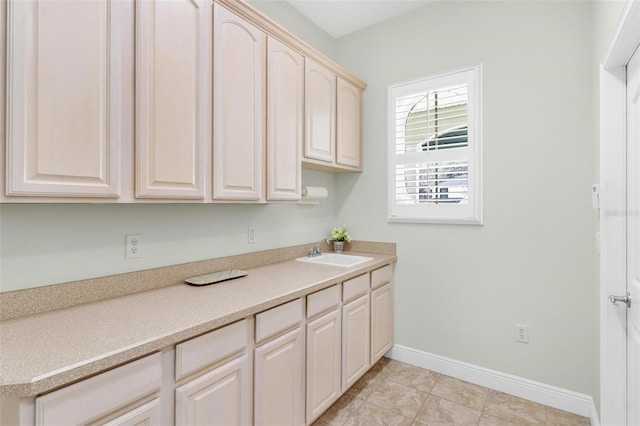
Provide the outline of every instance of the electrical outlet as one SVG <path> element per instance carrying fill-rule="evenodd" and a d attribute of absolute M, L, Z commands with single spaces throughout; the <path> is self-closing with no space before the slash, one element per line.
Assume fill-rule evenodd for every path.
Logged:
<path fill-rule="evenodd" d="M 247 240 L 248 244 L 255 244 L 256 242 L 256 227 L 254 226 L 248 226 L 247 231 Z"/>
<path fill-rule="evenodd" d="M 515 323 L 516 331 L 516 341 L 522 343 L 529 343 L 529 330 L 528 325 L 519 324 Z"/>
<path fill-rule="evenodd" d="M 132 234 L 130 235 L 126 235 L 125 252 L 125 259 L 139 258 L 141 257 L 142 235 L 138 234 Z"/>

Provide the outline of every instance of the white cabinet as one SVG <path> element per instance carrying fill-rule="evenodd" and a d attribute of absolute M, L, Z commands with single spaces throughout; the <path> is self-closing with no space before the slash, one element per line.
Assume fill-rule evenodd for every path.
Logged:
<path fill-rule="evenodd" d="M 299 200 L 301 196 L 301 155 L 303 139 L 304 115 L 304 56 L 272 37 L 268 37 L 268 46 L 267 131 L 267 201 L 276 201 Z"/>
<path fill-rule="evenodd" d="M 251 424 L 251 413 L 250 396 L 252 391 L 251 386 L 250 362 L 248 354 L 244 354 L 239 357 L 225 363 L 211 371 L 181 386 L 176 389 L 176 425 L 190 426 L 195 425 L 235 425 L 239 426 Z"/>
<path fill-rule="evenodd" d="M 214 14 L 213 103 L 213 200 L 242 201 L 259 201 L 263 199 L 265 151 L 264 146 L 265 141 L 266 43 L 266 34 L 256 27 L 217 3 L 214 3 Z"/>
<path fill-rule="evenodd" d="M 156 353 L 35 398 L 0 398 L 1 420 L 8 424 L 60 425 L 64 424 L 139 425 L 173 424 L 180 425 L 298 425 L 311 424 L 319 417 L 393 345 L 393 265 L 387 265 L 334 285 L 205 333 Z"/>
<path fill-rule="evenodd" d="M 205 167 L 210 167 L 210 162 L 205 160 L 210 153 L 206 148 L 210 140 L 210 123 L 211 25 L 211 2 L 206 0 L 137 0 L 136 5 L 136 151 L 135 190 L 137 198 L 202 199 L 205 195 Z"/>
<path fill-rule="evenodd" d="M 316 319 L 307 323 L 307 401 L 306 418 L 308 425 L 316 419 L 337 400 L 341 393 L 341 318 L 340 309 L 336 309 Z"/>
<path fill-rule="evenodd" d="M 249 349 L 249 344 L 253 330 L 253 320 L 245 319 L 177 345 L 175 367 L 176 382 L 189 380 L 176 388 L 175 416 L 177 425 L 244 425 L 252 423 L 252 412 L 251 408 L 253 388 L 252 381 L 252 357 Z"/>
<path fill-rule="evenodd" d="M 362 159 L 362 92 L 359 88 L 340 77 L 337 77 L 337 100 L 336 141 L 336 163 L 341 166 L 352 168 L 356 171 L 362 170 L 361 165 Z"/>
<path fill-rule="evenodd" d="M 369 353 L 370 349 L 370 323 L 369 294 L 368 291 L 357 299 L 344 305 L 342 309 L 342 390 L 345 391 L 350 387 L 369 369 L 370 365 Z"/>
<path fill-rule="evenodd" d="M 124 24 L 119 7 L 106 0 L 85 1 L 11 0 L 7 2 L 7 157 L 7 195 L 16 196 L 100 197 L 115 198 L 120 196 L 121 174 L 121 146 L 125 131 L 123 127 L 123 48 L 125 41 L 122 36 Z"/>
<path fill-rule="evenodd" d="M 305 112 L 306 118 L 304 159 L 318 160 L 330 164 L 334 162 L 335 150 L 336 90 L 336 75 L 325 67 L 311 59 L 307 58 L 305 62 Z"/>
<path fill-rule="evenodd" d="M 393 309 L 393 284 L 391 282 L 371 291 L 371 363 L 373 364 L 379 360 L 393 345 L 394 334 Z"/>
<path fill-rule="evenodd" d="M 303 328 L 299 326 L 288 333 L 260 346 L 255 349 L 254 409 L 255 425 L 304 425 L 304 396 L 305 392 L 304 333 Z"/>
<path fill-rule="evenodd" d="M 362 90 L 344 79 L 335 75 L 332 71 L 307 57 L 306 61 L 305 88 L 306 126 L 304 160 L 306 167 L 338 172 L 361 171 L 362 153 Z"/>
<path fill-rule="evenodd" d="M 139 419 L 136 424 L 160 425 L 160 399 L 159 394 L 162 384 L 162 365 L 161 354 L 157 353 L 37 398 L 35 404 L 36 415 L 34 423 L 38 426 L 72 424 L 83 424 L 91 422 L 98 424 L 124 425 L 132 424 L 133 419 Z"/>
<path fill-rule="evenodd" d="M 256 315 L 256 348 L 254 354 L 255 363 L 254 374 L 254 420 L 257 425 L 304 425 L 305 359 L 303 317 L 303 299 L 297 299 Z"/>

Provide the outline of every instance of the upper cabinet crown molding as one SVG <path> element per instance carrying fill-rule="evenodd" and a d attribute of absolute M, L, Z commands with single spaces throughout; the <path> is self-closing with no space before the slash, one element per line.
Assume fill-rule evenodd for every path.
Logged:
<path fill-rule="evenodd" d="M 301 53 L 306 58 L 310 58 L 322 64 L 332 72 L 364 91 L 368 85 L 365 82 L 359 79 L 329 58 L 325 55 L 293 35 L 287 30 L 255 9 L 243 0 L 214 0 L 250 22 L 268 34 L 274 36 L 284 43 Z"/>
<path fill-rule="evenodd" d="M 7 5 L 7 123 L 6 194 L 12 196 L 94 197 L 117 198 L 120 194 L 121 143 L 124 138 L 122 120 L 122 77 L 123 45 L 122 32 L 124 23 L 118 6 L 107 0 L 84 2 L 63 2 L 10 0 Z"/>

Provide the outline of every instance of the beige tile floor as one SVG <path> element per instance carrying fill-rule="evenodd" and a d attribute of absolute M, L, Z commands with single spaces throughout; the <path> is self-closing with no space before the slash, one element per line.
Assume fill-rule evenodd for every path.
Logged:
<path fill-rule="evenodd" d="M 327 411 L 318 420 L 314 425 L 321 426 L 372 426 L 376 425 L 441 426 L 463 425 L 486 426 L 521 425 L 550 425 L 559 426 L 590 425 L 590 419 L 493 390 L 390 359 L 383 358 Z"/>

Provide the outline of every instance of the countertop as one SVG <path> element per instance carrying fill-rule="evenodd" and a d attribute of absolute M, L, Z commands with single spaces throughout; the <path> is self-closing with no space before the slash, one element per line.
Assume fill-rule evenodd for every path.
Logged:
<path fill-rule="evenodd" d="M 176 344 L 224 325 L 260 312 L 396 261 L 396 255 L 349 252 L 353 254 L 368 256 L 374 259 L 349 268 L 315 264 L 291 260 L 248 269 L 248 276 L 214 285 L 198 287 L 181 284 L 0 322 L 0 396 L 35 396 Z"/>

